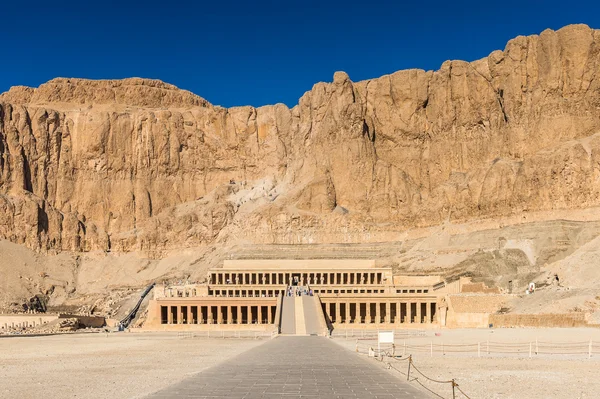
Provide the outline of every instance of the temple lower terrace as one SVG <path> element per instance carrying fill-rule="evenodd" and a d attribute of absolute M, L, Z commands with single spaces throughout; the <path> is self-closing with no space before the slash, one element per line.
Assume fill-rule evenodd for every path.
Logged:
<path fill-rule="evenodd" d="M 379 328 L 383 326 L 430 327 L 445 325 L 446 304 L 443 298 L 447 291 L 447 284 L 437 277 L 421 276 L 393 276 L 391 268 L 376 267 L 374 260 L 322 259 L 282 260 L 243 260 L 226 260 L 222 268 L 210 270 L 205 283 L 197 284 L 157 285 L 154 291 L 154 298 L 149 305 L 149 317 L 143 328 L 151 330 L 253 329 L 292 334 L 326 334 L 329 330 L 337 328 Z M 304 300 L 292 299 L 303 295 Z"/>

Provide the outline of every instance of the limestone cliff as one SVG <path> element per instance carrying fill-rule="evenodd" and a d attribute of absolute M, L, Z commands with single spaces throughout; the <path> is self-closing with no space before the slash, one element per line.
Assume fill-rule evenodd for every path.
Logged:
<path fill-rule="evenodd" d="M 149 80 L 95 81 L 57 78 L 35 89 L 16 87 L 0 96 L 0 237 L 39 250 L 49 252 L 103 250 L 118 252 L 140 250 L 160 256 L 160 251 L 242 239 L 263 243 L 382 241 L 397 239 L 400 233 L 412 228 L 538 211 L 590 208 L 600 203 L 600 32 L 579 24 L 509 41 L 504 51 L 496 51 L 476 62 L 446 61 L 438 71 L 408 70 L 354 84 L 344 72 L 336 72 L 332 83 L 318 83 L 291 109 L 283 105 L 224 109 L 169 84 Z"/>

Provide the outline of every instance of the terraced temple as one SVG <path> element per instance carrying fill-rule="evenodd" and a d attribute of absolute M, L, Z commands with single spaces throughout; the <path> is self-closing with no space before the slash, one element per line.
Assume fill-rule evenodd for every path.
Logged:
<path fill-rule="evenodd" d="M 237 259 L 224 261 L 223 268 L 209 270 L 206 282 L 198 284 L 160 285 L 155 288 L 155 296 L 149 307 L 149 318 L 144 328 L 165 330 L 172 329 L 184 330 L 203 329 L 254 329 L 303 334 L 312 333 L 324 334 L 331 328 L 380 328 L 386 326 L 437 326 L 445 324 L 445 301 L 441 300 L 448 288 L 438 277 L 424 276 L 420 277 L 393 276 L 391 267 L 376 267 L 374 260 L 324 259 Z M 295 320 L 294 327 L 285 328 L 286 320 Z M 303 300 L 289 298 L 303 296 Z"/>

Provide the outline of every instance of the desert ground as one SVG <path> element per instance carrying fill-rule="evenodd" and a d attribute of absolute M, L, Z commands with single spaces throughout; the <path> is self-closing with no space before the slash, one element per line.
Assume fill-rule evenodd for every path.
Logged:
<path fill-rule="evenodd" d="M 262 343 L 265 339 L 211 339 L 205 338 L 183 339 L 172 333 L 123 333 L 103 334 L 72 334 L 49 336 L 0 338 L 0 398 L 43 398 L 47 399 L 82 398 L 140 398 L 179 381 Z"/>
<path fill-rule="evenodd" d="M 424 374 L 432 379 L 443 380 L 455 379 L 461 389 L 471 398 L 533 399 L 562 398 L 596 398 L 600 389 L 600 329 L 590 328 L 542 328 L 536 329 L 462 329 L 437 331 L 440 335 L 436 336 L 434 331 L 428 331 L 422 336 L 408 336 L 404 339 L 396 339 L 396 354 L 402 355 L 404 345 L 424 348 L 417 350 L 407 350 L 405 354 L 412 355 L 415 366 Z M 534 349 L 536 339 L 548 349 L 551 342 L 563 348 L 577 343 L 591 340 L 597 344 L 590 359 L 586 353 L 561 355 L 539 354 L 533 353 L 530 359 L 527 343 L 531 342 Z M 354 351 L 358 343 L 359 352 L 365 355 L 369 347 L 377 348 L 376 340 L 349 338 L 335 338 L 334 341 Z M 451 384 L 438 384 L 427 381 L 413 370 L 411 377 L 417 377 L 430 389 L 446 398 L 452 398 Z M 488 341 L 494 343 L 502 344 L 507 350 L 518 347 L 517 343 L 526 343 L 520 347 L 526 349 L 520 353 L 500 354 L 487 354 L 485 348 Z M 452 345 L 478 344 L 482 347 L 480 358 L 475 345 L 471 352 L 450 352 L 454 349 L 461 348 Z M 386 363 L 390 362 L 403 372 L 407 372 L 407 361 L 384 360 L 381 367 L 387 367 Z M 435 350 L 433 356 L 427 347 L 433 343 Z M 445 354 L 440 353 L 440 344 L 445 343 Z M 405 377 L 394 369 L 389 371 Z M 464 397 L 457 392 L 457 398 Z"/>
<path fill-rule="evenodd" d="M 89 333 L 33 337 L 14 337 L 0 338 L 0 397 L 15 398 L 72 398 L 83 397 L 106 398 L 139 398 L 172 384 L 263 343 L 265 339 L 180 338 L 176 333 L 129 333 L 93 334 Z M 424 351 L 406 351 L 413 355 L 414 365 L 424 374 L 434 379 L 447 380 L 454 378 L 464 392 L 472 398 L 595 398 L 600 388 L 600 330 L 589 328 L 568 329 L 501 329 L 485 330 L 465 329 L 455 330 L 430 331 L 420 336 L 406 336 L 407 346 L 438 345 L 442 342 L 446 345 L 446 355 Z M 449 346 L 489 341 L 510 344 L 536 341 L 540 342 L 571 343 L 593 340 L 599 344 L 590 360 L 586 354 L 552 355 L 529 355 L 527 351 L 516 354 L 486 354 L 484 349 L 479 358 L 476 353 L 453 353 Z M 425 382 L 426 386 L 446 398 L 451 397 L 451 386 Z M 352 351 L 356 348 L 357 338 L 334 338 L 334 341 Z M 376 340 L 359 339 L 358 344 L 362 354 L 368 346 L 376 346 Z M 401 354 L 405 339 L 401 337 L 396 339 L 397 353 Z M 399 362 L 395 367 L 405 372 L 406 362 Z M 385 369 L 386 361 L 379 363 Z"/>

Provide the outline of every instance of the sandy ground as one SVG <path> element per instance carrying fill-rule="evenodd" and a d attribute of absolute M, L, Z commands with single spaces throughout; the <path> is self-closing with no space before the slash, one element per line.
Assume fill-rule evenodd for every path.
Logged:
<path fill-rule="evenodd" d="M 432 331 L 421 337 L 406 337 L 407 346 L 426 346 L 433 343 L 436 350 L 433 355 L 427 350 L 408 350 L 407 354 L 412 354 L 415 366 L 424 374 L 433 379 L 448 380 L 454 378 L 464 392 L 471 398 L 521 398 L 536 399 L 559 398 L 597 398 L 600 391 L 600 329 L 584 328 L 575 329 L 503 329 L 485 330 L 481 329 L 443 330 L 436 337 Z M 586 354 L 552 355 L 534 355 L 530 359 L 527 349 L 520 353 L 510 354 L 487 354 L 484 348 L 479 358 L 475 345 L 472 352 L 448 353 L 442 354 L 439 350 L 442 341 L 448 350 L 451 345 L 479 343 L 483 349 L 488 341 L 506 344 L 507 348 L 518 342 L 526 343 L 531 342 L 534 349 L 536 338 L 539 342 L 558 343 L 563 344 L 593 340 L 594 354 L 590 360 Z M 446 398 L 452 398 L 451 384 L 425 383 L 425 385 Z M 334 341 L 352 350 L 356 348 L 356 339 L 335 338 Z M 360 351 L 368 350 L 369 346 L 378 347 L 375 340 L 358 340 Z M 401 356 L 405 338 L 396 338 L 397 352 Z M 391 362 L 401 371 L 407 372 L 407 362 Z M 412 376 L 420 376 L 413 371 Z M 457 398 L 463 397 L 457 393 Z"/>
<path fill-rule="evenodd" d="M 238 339 L 211 339 L 203 338 L 183 339 L 169 333 L 117 333 L 111 334 L 78 334 L 36 337 L 10 337 L 0 338 L 0 398 L 98 398 L 139 398 L 179 381 L 260 344 L 266 340 Z"/>
<path fill-rule="evenodd" d="M 0 398 L 74 398 L 83 397 L 106 398 L 139 398 L 179 381 L 264 342 L 266 340 L 236 339 L 178 338 L 176 333 L 120 333 L 114 334 L 78 334 L 38 337 L 16 337 L 0 338 Z M 589 328 L 575 329 L 482 329 L 446 330 L 425 332 L 425 336 L 397 338 L 397 354 L 401 352 L 405 339 L 408 346 L 419 347 L 433 344 L 437 348 L 432 357 L 427 350 L 411 351 L 415 366 L 428 377 L 444 380 L 455 378 L 461 389 L 472 398 L 596 398 L 600 388 L 600 330 Z M 487 341 L 509 344 L 535 342 L 536 338 L 538 342 L 571 343 L 592 340 L 597 343 L 591 360 L 586 354 L 558 355 L 534 355 L 530 358 L 527 350 L 516 354 L 486 354 L 484 349 L 479 358 L 475 349 L 471 352 L 449 352 L 451 345 L 480 343 L 483 349 Z M 446 398 L 452 397 L 450 385 L 425 384 Z M 334 341 L 354 351 L 357 339 L 334 338 Z M 377 344 L 375 340 L 358 340 L 361 350 Z M 395 366 L 402 371 L 406 371 L 407 363 L 402 361 Z M 442 341 L 447 349 L 445 354 L 440 353 L 439 348 Z"/>

